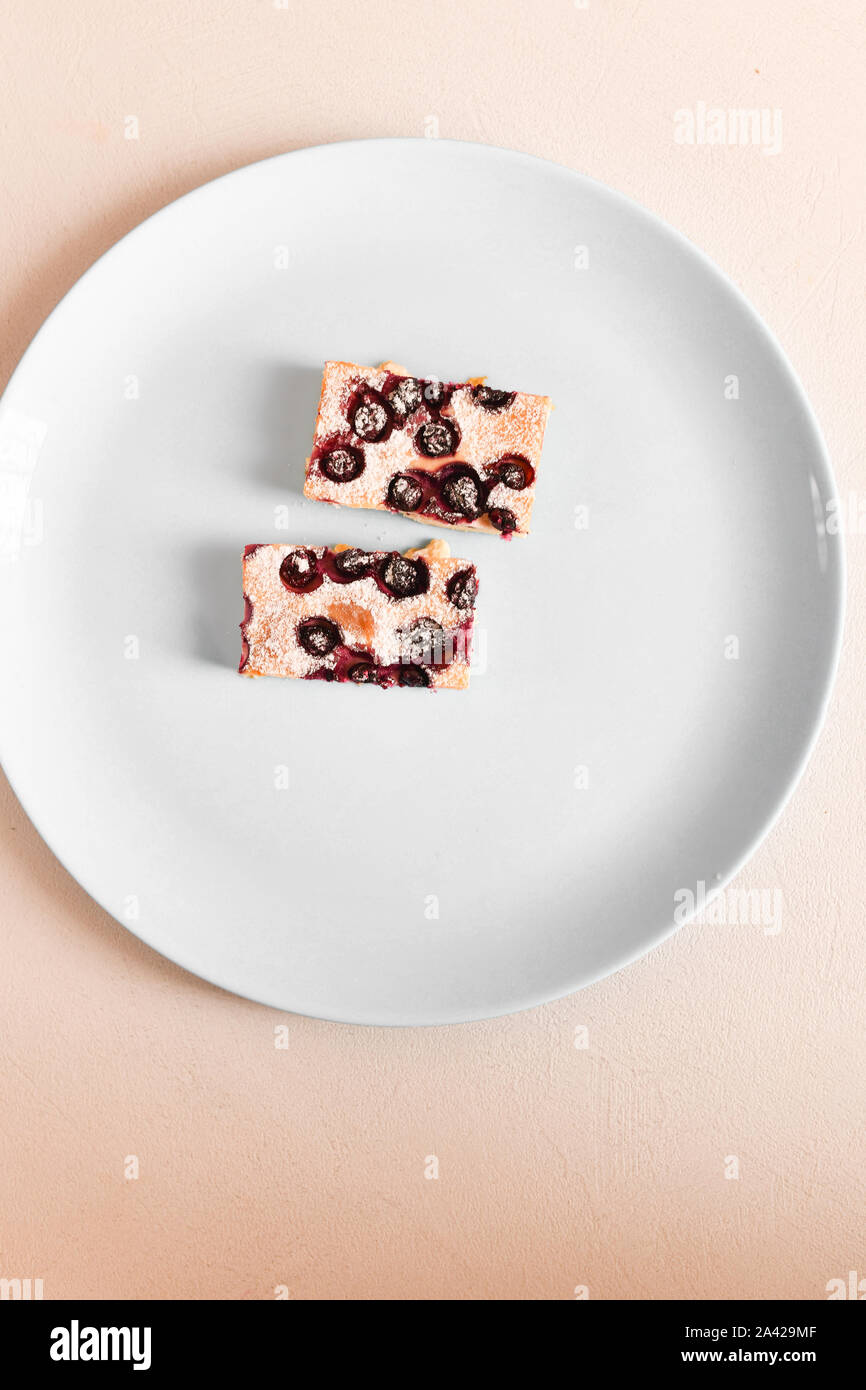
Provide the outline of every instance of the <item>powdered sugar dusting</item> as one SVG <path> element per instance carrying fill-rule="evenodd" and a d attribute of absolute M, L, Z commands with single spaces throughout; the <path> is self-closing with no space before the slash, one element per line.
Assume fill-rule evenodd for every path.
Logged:
<path fill-rule="evenodd" d="M 458 571 L 474 568 L 465 560 L 451 558 L 442 542 L 432 542 L 428 548 L 406 552 L 410 559 L 422 558 L 428 566 L 430 582 L 428 592 L 397 599 L 383 592 L 371 575 L 340 584 L 325 574 L 321 585 L 309 592 L 290 592 L 279 576 L 284 557 L 298 550 L 310 550 L 320 562 L 327 553 L 327 547 L 306 547 L 286 544 L 257 546 L 243 558 L 243 586 L 247 607 L 242 633 L 249 650 L 242 674 L 304 678 L 336 665 L 336 654 L 316 655 L 305 650 L 298 639 L 298 625 L 305 619 L 322 618 L 338 625 L 344 646 L 371 655 L 378 666 L 399 662 L 406 649 L 405 631 L 424 618 L 441 627 L 446 635 L 457 634 L 453 664 L 426 668 L 433 686 L 463 687 L 469 684 L 468 655 L 460 629 L 471 616 L 451 603 L 446 590 L 449 579 Z M 393 552 L 375 551 L 376 563 L 383 562 Z"/>
<path fill-rule="evenodd" d="M 551 406 L 550 398 L 517 392 L 512 403 L 499 411 L 487 410 L 474 398 L 471 381 L 453 389 L 450 402 L 439 410 L 439 417 L 456 421 L 461 436 L 454 454 L 428 459 L 417 451 L 414 440 L 418 428 L 431 418 L 425 404 L 402 421 L 398 416 L 388 437 L 373 443 L 358 440 L 352 433 L 348 410 L 354 394 L 362 384 L 380 392 L 395 368 L 391 362 L 375 369 L 344 362 L 325 363 L 313 452 L 308 463 L 304 490 L 306 497 L 357 507 L 388 510 L 387 489 L 394 474 L 410 470 L 431 472 L 456 459 L 472 466 L 484 479 L 486 467 L 509 453 L 526 458 L 537 476 L 547 420 Z M 326 477 L 316 461 L 317 450 L 346 443 L 363 449 L 365 464 L 362 474 L 342 484 Z M 507 507 L 515 516 L 519 533 L 528 532 L 535 493 L 535 481 L 518 491 L 497 483 L 490 497 L 490 506 Z M 495 531 L 486 516 L 456 524 L 433 517 L 415 515 L 413 519 L 454 529 Z"/>

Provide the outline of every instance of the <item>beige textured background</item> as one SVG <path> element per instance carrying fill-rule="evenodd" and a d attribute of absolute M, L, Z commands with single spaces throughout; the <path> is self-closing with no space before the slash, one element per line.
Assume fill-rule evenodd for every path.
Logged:
<path fill-rule="evenodd" d="M 864 22 L 860 0 L 811 5 L 793 0 L 589 0 L 451 0 L 356 3 L 352 0 L 4 0 L 0 57 L 2 382 L 57 299 L 102 251 L 145 216 L 206 179 L 286 148 L 367 135 L 422 135 L 434 116 L 441 135 L 517 147 L 581 169 L 633 196 L 685 232 L 733 276 L 781 338 L 821 418 L 842 492 L 863 514 L 848 536 L 849 606 L 845 651 L 827 728 L 793 802 L 739 883 L 784 893 L 783 929 L 775 936 L 758 927 L 691 927 L 624 973 L 553 1006 L 488 1024 L 410 1032 L 348 1028 L 276 1014 L 203 985 L 149 952 L 91 902 L 38 838 L 8 788 L 3 788 L 0 965 L 0 1276 L 42 1277 L 46 1296 L 270 1298 L 281 1284 L 296 1298 L 570 1299 L 580 1284 L 595 1298 L 824 1297 L 827 1280 L 865 1269 L 863 1110 L 864 583 L 866 579 L 866 444 L 862 409 L 864 346 Z M 783 150 L 675 144 L 674 111 L 698 104 L 781 109 Z M 439 1180 L 424 1179 L 426 1155 L 438 1156 Z M 123 138 L 127 116 L 139 118 L 140 139 Z M 125 1156 L 138 1156 L 140 1177 L 124 1178 Z M 723 1176 L 730 1155 L 739 1158 L 739 1180 Z M 288 1048 L 274 1047 L 278 1024 L 288 1027 Z M 573 1045 L 582 1024 L 590 1046 Z"/>

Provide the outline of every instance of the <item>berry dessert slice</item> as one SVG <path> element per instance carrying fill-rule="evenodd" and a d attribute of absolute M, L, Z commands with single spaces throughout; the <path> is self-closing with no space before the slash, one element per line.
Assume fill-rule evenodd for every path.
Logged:
<path fill-rule="evenodd" d="M 413 377 L 391 362 L 374 369 L 343 362 L 329 362 L 325 364 L 312 453 L 307 463 L 304 493 L 309 498 L 356 507 L 383 509 L 412 516 L 419 521 L 457 528 L 497 532 L 505 537 L 528 533 L 543 439 L 551 404 L 548 397 L 492 389 L 479 380 L 457 383 Z"/>
<path fill-rule="evenodd" d="M 433 540 L 425 548 L 406 551 L 365 551 L 357 548 L 267 544 L 247 546 L 243 558 L 244 619 L 241 624 L 242 654 L 239 669 L 243 675 L 348 681 L 360 684 L 463 688 L 468 687 L 477 581 L 475 567 L 466 561 L 451 558 L 448 543 Z"/>

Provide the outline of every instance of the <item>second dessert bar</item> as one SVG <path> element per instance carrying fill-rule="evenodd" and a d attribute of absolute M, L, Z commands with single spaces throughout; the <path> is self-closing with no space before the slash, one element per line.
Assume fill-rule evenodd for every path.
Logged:
<path fill-rule="evenodd" d="M 464 688 L 468 685 L 477 579 L 474 565 L 451 557 L 446 541 L 436 541 L 402 555 L 395 551 L 365 551 L 357 548 L 268 544 L 247 546 L 243 561 L 244 615 L 240 672 L 247 676 L 272 676 L 395 686 Z"/>
<path fill-rule="evenodd" d="M 479 381 L 456 383 L 413 377 L 391 363 L 372 369 L 345 362 L 327 362 L 325 366 L 312 453 L 308 461 L 304 491 L 309 498 L 356 507 L 388 510 L 440 525 L 499 533 L 505 537 L 528 532 L 546 423 L 551 406 L 548 397 L 491 388 Z"/>

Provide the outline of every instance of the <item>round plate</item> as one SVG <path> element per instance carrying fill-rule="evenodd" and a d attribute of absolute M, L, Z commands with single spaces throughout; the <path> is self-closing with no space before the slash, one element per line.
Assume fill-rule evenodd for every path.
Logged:
<path fill-rule="evenodd" d="M 83 277 L 43 326 L 12 380 L 1 407 L 4 666 L 0 702 L 4 763 L 20 799 L 50 846 L 96 900 L 157 950 L 222 987 L 281 1008 L 339 1020 L 397 1024 L 461 1021 L 514 1011 L 565 994 L 623 965 L 665 937 L 690 899 L 724 884 L 761 839 L 792 789 L 819 727 L 835 666 L 842 614 L 842 551 L 823 523 L 835 490 L 815 419 L 778 345 L 732 285 L 690 243 L 628 200 L 561 167 L 493 148 L 440 141 L 386 140 L 312 148 L 247 167 L 183 197 L 122 240 Z M 411 371 L 548 394 L 554 399 L 530 537 L 516 540 L 453 532 L 452 548 L 480 569 L 478 669 L 466 694 L 239 678 L 240 556 L 244 543 L 273 541 L 403 548 L 437 535 L 404 518 L 306 503 L 301 493 L 324 359 L 403 362 Z"/>

